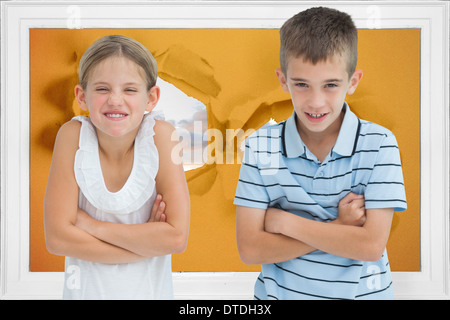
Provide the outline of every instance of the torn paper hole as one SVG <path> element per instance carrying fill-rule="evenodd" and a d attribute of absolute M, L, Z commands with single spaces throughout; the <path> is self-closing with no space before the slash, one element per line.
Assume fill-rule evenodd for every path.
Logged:
<path fill-rule="evenodd" d="M 185 171 L 196 169 L 204 165 L 203 152 L 207 145 L 207 141 L 204 141 L 203 135 L 208 129 L 207 114 L 206 107 L 203 103 L 196 99 L 187 95 L 172 84 L 158 77 L 156 85 L 161 88 L 160 99 L 153 112 L 162 112 L 166 121 L 171 123 L 177 131 L 182 146 L 183 156 L 183 165 Z"/>

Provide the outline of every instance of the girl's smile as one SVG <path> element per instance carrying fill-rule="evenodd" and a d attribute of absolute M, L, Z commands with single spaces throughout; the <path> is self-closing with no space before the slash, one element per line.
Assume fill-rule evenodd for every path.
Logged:
<path fill-rule="evenodd" d="M 110 120 L 115 121 L 121 121 L 125 119 L 128 115 L 128 114 L 123 112 L 117 111 L 113 111 L 111 112 L 107 112 L 103 114 Z"/>
<path fill-rule="evenodd" d="M 155 86 L 148 91 L 142 68 L 129 59 L 121 56 L 113 56 L 102 61 L 92 70 L 85 91 L 81 86 L 77 86 L 76 92 L 81 108 L 89 111 L 91 120 L 97 130 L 99 136 L 104 135 L 113 137 L 126 136 L 130 133 L 133 138 L 138 130 L 144 115 L 145 111 L 151 111 L 158 101 L 159 95 L 159 88 Z"/>

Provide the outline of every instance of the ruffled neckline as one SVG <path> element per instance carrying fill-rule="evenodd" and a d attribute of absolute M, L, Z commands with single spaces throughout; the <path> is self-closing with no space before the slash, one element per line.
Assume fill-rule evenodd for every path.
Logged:
<path fill-rule="evenodd" d="M 73 120 L 81 121 L 82 125 L 80 130 L 79 147 L 76 153 L 74 167 L 76 180 L 81 191 L 89 202 L 95 207 L 105 212 L 117 214 L 128 214 L 137 210 L 144 205 L 147 200 L 151 197 L 155 190 L 155 180 L 159 164 L 159 155 L 153 140 L 155 119 L 155 115 L 151 113 L 145 115 L 135 139 L 133 167 L 127 180 L 120 190 L 116 192 L 112 192 L 108 190 L 105 184 L 100 162 L 97 135 L 96 131 L 89 117 L 81 116 L 74 117 Z"/>

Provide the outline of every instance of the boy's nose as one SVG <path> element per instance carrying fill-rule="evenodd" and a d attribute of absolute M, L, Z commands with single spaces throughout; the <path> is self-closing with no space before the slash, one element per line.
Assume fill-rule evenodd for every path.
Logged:
<path fill-rule="evenodd" d="M 319 108 L 323 106 L 324 102 L 324 98 L 320 91 L 318 90 L 313 90 L 309 96 L 308 102 L 309 106 L 315 108 Z"/>

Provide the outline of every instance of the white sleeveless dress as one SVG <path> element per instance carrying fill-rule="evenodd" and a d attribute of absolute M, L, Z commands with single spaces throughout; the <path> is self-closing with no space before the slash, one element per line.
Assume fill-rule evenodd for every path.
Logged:
<path fill-rule="evenodd" d="M 155 115 L 147 114 L 144 118 L 135 140 L 134 160 L 131 174 L 122 189 L 113 193 L 108 191 L 105 185 L 100 164 L 96 131 L 88 117 L 80 116 L 72 118 L 83 123 L 80 130 L 79 149 L 76 153 L 74 165 L 75 175 L 79 188 L 79 207 L 84 210 L 92 217 L 97 220 L 128 224 L 144 223 L 148 220 L 156 196 L 155 179 L 158 169 L 158 153 L 153 139 L 154 133 Z M 87 261 L 70 257 L 65 257 L 65 275 L 63 299 L 173 299 L 171 263 L 171 254 L 147 259 L 136 263 L 116 264 L 106 264 Z"/>

